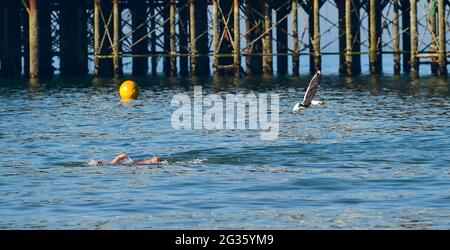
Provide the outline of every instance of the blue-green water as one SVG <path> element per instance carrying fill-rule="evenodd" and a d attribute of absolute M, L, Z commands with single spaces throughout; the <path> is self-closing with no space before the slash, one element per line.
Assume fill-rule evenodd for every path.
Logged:
<path fill-rule="evenodd" d="M 140 79 L 141 97 L 139 101 L 126 105 L 119 104 L 118 83 L 110 80 L 74 79 L 57 79 L 31 84 L 21 80 L 2 80 L 0 87 L 0 229 L 199 229 L 346 229 L 351 228 L 450 229 L 450 85 L 447 80 L 425 77 L 415 80 L 404 77 L 383 76 L 378 78 L 366 76 L 351 79 L 334 76 L 323 76 L 319 99 L 325 100 L 325 106 L 305 110 L 299 114 L 291 114 L 292 106 L 300 100 L 309 77 L 293 78 L 255 78 L 238 81 L 231 79 Z M 277 141 L 260 140 L 260 130 L 173 130 L 170 120 L 174 108 L 170 106 L 171 98 L 179 92 L 192 93 L 192 85 L 201 84 L 206 93 L 226 94 L 239 92 L 280 93 L 280 133 Z M 155 166 L 85 167 L 82 162 L 91 159 L 109 160 L 121 152 L 126 152 L 136 159 L 158 154 L 168 162 Z"/>

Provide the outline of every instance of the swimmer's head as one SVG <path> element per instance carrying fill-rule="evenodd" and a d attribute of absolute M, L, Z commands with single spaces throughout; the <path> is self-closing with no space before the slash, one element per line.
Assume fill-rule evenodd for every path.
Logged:
<path fill-rule="evenodd" d="M 99 166 L 103 165 L 103 162 L 100 160 L 91 160 L 87 162 L 87 165 L 90 166 Z"/>
<path fill-rule="evenodd" d="M 119 93 L 123 101 L 128 101 L 137 99 L 137 98 L 139 94 L 139 90 L 138 86 L 135 81 L 129 80 L 125 80 L 120 87 Z"/>

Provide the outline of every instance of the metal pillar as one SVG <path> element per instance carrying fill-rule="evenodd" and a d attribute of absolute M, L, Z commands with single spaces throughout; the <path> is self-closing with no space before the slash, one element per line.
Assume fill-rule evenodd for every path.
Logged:
<path fill-rule="evenodd" d="M 20 3 L 17 1 L 5 1 L 0 3 L 0 59 L 1 63 L 0 76 L 7 77 L 19 76 L 22 70 L 21 55 L 21 46 L 20 13 Z"/>
<path fill-rule="evenodd" d="M 271 8 L 269 0 L 264 0 L 263 2 L 264 14 L 264 31 L 265 33 L 263 39 L 263 73 L 266 75 L 272 75 L 273 73 L 271 44 L 272 42 L 270 33 L 273 32 L 270 30 L 271 26 L 271 21 L 270 23 L 271 15 Z"/>
<path fill-rule="evenodd" d="M 240 78 L 241 74 L 241 66 L 240 45 L 240 17 L 239 4 L 239 0 L 234 0 L 234 41 L 234 49 L 233 54 L 235 70 L 235 76 Z"/>
<path fill-rule="evenodd" d="M 152 56 L 151 57 L 151 71 L 153 76 L 157 76 L 157 67 L 158 61 L 156 55 L 155 57 L 156 49 L 156 31 L 155 33 L 156 25 L 156 21 L 154 17 L 150 22 L 150 30 L 153 31 L 150 35 L 150 43 Z M 155 0 L 150 0 L 149 5 L 150 12 L 150 16 L 154 16 L 155 14 L 156 7 L 155 2 Z"/>
<path fill-rule="evenodd" d="M 180 56 L 179 60 L 180 70 L 179 72 L 181 76 L 186 76 L 189 74 L 188 65 L 188 45 L 189 15 L 189 11 L 188 0 L 180 0 L 179 3 L 179 18 L 178 22 L 179 32 L 179 48 Z"/>
<path fill-rule="evenodd" d="M 175 14 L 176 8 L 175 4 L 175 0 L 170 0 L 170 75 L 173 76 L 177 76 L 177 58 L 176 41 L 175 43 L 176 35 Z"/>
<path fill-rule="evenodd" d="M 369 53 L 371 74 L 377 74 L 381 72 L 380 56 L 381 36 L 380 25 L 378 25 L 378 20 L 380 17 L 380 8 L 381 4 L 377 4 L 377 0 L 370 0 L 369 13 L 369 26 L 370 46 Z"/>
<path fill-rule="evenodd" d="M 351 13 L 352 9 L 352 0 L 346 0 L 345 3 L 345 28 L 346 40 L 345 38 L 346 46 L 346 54 L 345 58 L 346 64 L 345 66 L 347 75 L 351 76 L 353 72 L 352 67 L 353 62 L 352 47 L 353 42 L 352 31 L 352 17 Z"/>
<path fill-rule="evenodd" d="M 60 0 L 60 57 L 60 71 L 62 76 L 81 76 L 87 74 L 88 70 L 87 22 L 86 3 L 85 1 L 68 1 Z"/>
<path fill-rule="evenodd" d="M 39 76 L 39 38 L 39 28 L 38 19 L 39 15 L 38 6 L 38 0 L 30 0 L 29 3 L 29 43 L 30 71 L 29 69 L 30 78 L 35 78 Z"/>
<path fill-rule="evenodd" d="M 149 40 L 147 35 L 148 31 L 147 25 L 141 25 L 146 22 L 147 16 L 147 5 L 146 1 L 140 0 L 128 1 L 130 13 L 131 11 L 131 26 L 134 31 L 132 35 L 132 42 L 133 46 L 131 49 L 133 55 L 143 55 L 148 54 L 148 44 Z M 132 57 L 132 74 L 141 76 L 147 74 L 148 70 L 148 57 Z"/>
<path fill-rule="evenodd" d="M 276 36 L 277 40 L 276 44 L 277 52 L 277 72 L 279 75 L 283 75 L 287 74 L 288 59 L 287 55 L 288 51 L 288 36 L 287 32 L 288 28 L 288 20 L 284 17 L 289 14 L 289 9 L 288 11 L 287 5 L 276 11 L 276 20 L 277 24 L 276 29 Z"/>
<path fill-rule="evenodd" d="M 295 76 L 299 75 L 299 48 L 298 27 L 298 5 L 297 0 L 292 0 L 292 23 L 293 27 L 292 28 L 293 36 L 292 41 L 293 45 L 292 66 L 292 74 Z"/>
<path fill-rule="evenodd" d="M 210 75 L 210 67 L 209 50 L 208 27 L 208 1 L 203 1 L 197 0 L 195 4 L 196 8 L 195 18 L 196 32 L 197 35 L 196 40 L 196 47 L 198 54 L 197 65 L 197 69 L 202 69 L 197 71 L 197 75 Z"/>
<path fill-rule="evenodd" d="M 418 41 L 417 20 L 417 0 L 411 0 L 411 21 L 410 19 L 411 27 L 411 68 L 412 72 L 411 72 L 414 77 L 418 76 L 419 64 L 417 56 L 418 52 Z"/>
<path fill-rule="evenodd" d="M 411 19 L 410 10 L 410 0 L 400 0 L 402 12 L 402 31 L 403 29 L 402 38 L 402 48 L 403 54 L 402 52 L 403 62 L 403 69 L 404 73 L 409 73 L 411 70 L 411 36 L 410 23 Z"/>
<path fill-rule="evenodd" d="M 394 74 L 396 75 L 400 74 L 400 43 L 399 22 L 399 0 L 394 0 L 394 12 L 393 29 L 393 33 L 394 39 L 393 37 L 394 57 Z"/>
<path fill-rule="evenodd" d="M 447 77 L 447 63 L 446 42 L 446 29 L 445 8 L 445 1 L 443 0 L 439 0 L 438 3 L 438 13 L 439 41 L 439 54 L 438 58 L 439 68 L 439 74 L 444 77 Z"/>
<path fill-rule="evenodd" d="M 196 21 L 195 0 L 190 0 L 189 4 L 190 12 L 190 36 L 191 66 L 191 74 L 196 76 L 197 72 L 197 57 L 196 38 L 197 36 L 196 31 Z"/>
<path fill-rule="evenodd" d="M 218 70 L 219 62 L 218 54 L 219 50 L 219 31 L 218 10 L 218 0 L 212 0 L 212 8 L 213 28 L 213 48 L 214 46 L 213 55 L 213 61 L 214 75 L 217 76 L 219 75 L 219 68 Z"/>
<path fill-rule="evenodd" d="M 313 20 L 314 24 L 313 39 L 313 43 L 314 55 L 313 53 L 314 61 L 314 68 L 313 66 L 314 72 L 312 72 L 313 73 L 321 69 L 321 58 L 320 37 L 320 22 L 319 15 L 320 5 L 319 0 L 313 0 Z"/>

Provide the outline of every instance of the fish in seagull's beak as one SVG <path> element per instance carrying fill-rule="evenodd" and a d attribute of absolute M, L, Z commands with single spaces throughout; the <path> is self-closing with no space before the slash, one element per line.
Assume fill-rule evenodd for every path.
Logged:
<path fill-rule="evenodd" d="M 292 112 L 298 112 L 305 108 L 305 107 L 300 104 L 302 103 L 297 103 L 293 108 Z"/>

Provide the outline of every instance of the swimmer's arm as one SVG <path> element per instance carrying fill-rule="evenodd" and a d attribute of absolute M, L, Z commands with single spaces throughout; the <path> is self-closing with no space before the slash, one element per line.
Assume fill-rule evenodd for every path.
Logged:
<path fill-rule="evenodd" d="M 108 165 L 115 165 L 117 164 L 121 161 L 125 159 L 129 159 L 128 155 L 124 154 L 120 154 L 111 161 L 110 161 Z"/>
<path fill-rule="evenodd" d="M 157 164 L 161 163 L 161 158 L 157 156 L 155 156 L 149 159 L 144 160 L 137 163 L 139 165 L 144 165 Z"/>

